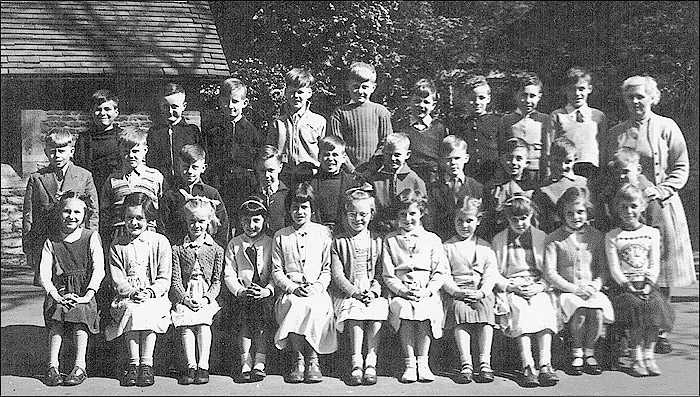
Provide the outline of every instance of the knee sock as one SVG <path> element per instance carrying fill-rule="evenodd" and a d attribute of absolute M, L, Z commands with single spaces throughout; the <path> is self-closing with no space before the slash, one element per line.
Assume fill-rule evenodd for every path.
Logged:
<path fill-rule="evenodd" d="M 363 358 L 361 354 L 353 354 L 351 357 L 351 364 L 353 368 L 357 367 L 362 368 L 363 360 Z"/>
<path fill-rule="evenodd" d="M 127 347 L 129 351 L 129 364 L 139 365 L 140 352 L 139 331 L 130 331 L 125 333 L 125 340 L 127 344 Z"/>
<path fill-rule="evenodd" d="M 252 361 L 250 353 L 242 353 L 240 357 L 241 357 L 241 371 L 242 373 L 246 372 L 250 372 L 252 368 L 251 367 Z"/>
<path fill-rule="evenodd" d="M 211 346 L 212 337 L 211 330 L 210 326 L 206 325 L 199 325 L 197 337 L 199 352 L 199 359 L 198 366 L 200 369 L 207 370 L 209 369 L 209 361 Z"/>
<path fill-rule="evenodd" d="M 152 331 L 141 331 L 141 359 L 140 361 L 141 365 L 153 366 L 153 356 L 156 340 L 156 333 Z"/>
<path fill-rule="evenodd" d="M 372 366 L 376 367 L 377 363 L 377 354 L 373 352 L 370 352 L 369 354 L 368 352 L 365 358 L 365 366 Z"/>
<path fill-rule="evenodd" d="M 63 325 L 56 323 L 50 327 L 49 332 L 49 366 L 58 369 L 59 367 L 59 356 L 62 343 Z"/>
<path fill-rule="evenodd" d="M 75 331 L 75 340 L 76 356 L 75 365 L 85 371 L 86 367 L 86 356 L 88 340 L 88 335 L 86 330 L 79 327 L 77 327 Z"/>
<path fill-rule="evenodd" d="M 189 327 L 182 327 L 180 331 L 181 331 L 181 340 L 187 363 L 187 368 L 195 368 L 197 367 L 195 351 L 195 345 L 196 343 L 194 334 Z"/>

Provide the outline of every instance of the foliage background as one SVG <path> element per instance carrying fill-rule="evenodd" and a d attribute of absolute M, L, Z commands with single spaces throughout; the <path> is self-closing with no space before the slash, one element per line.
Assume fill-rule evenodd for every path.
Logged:
<path fill-rule="evenodd" d="M 661 102 L 654 111 L 677 121 L 687 139 L 691 158 L 691 179 L 685 191 L 692 196 L 688 218 L 697 219 L 699 103 L 698 88 L 698 2 L 580 1 L 576 2 L 528 1 L 325 1 L 279 2 L 257 1 L 235 2 L 212 1 L 211 6 L 233 76 L 243 79 L 249 86 L 250 105 L 246 111 L 249 119 L 261 129 L 281 110 L 284 73 L 292 67 L 310 68 L 318 80 L 312 108 L 327 117 L 334 108 L 347 100 L 343 73 L 352 61 L 360 60 L 373 64 L 379 72 L 378 88 L 372 100 L 385 104 L 397 118 L 404 116 L 407 90 L 420 77 L 433 77 L 441 94 L 440 109 L 448 117 L 459 110 L 451 107 L 450 84 L 468 74 L 477 73 L 487 75 L 493 91 L 491 108 L 499 114 L 514 109 L 509 81 L 520 72 L 529 71 L 539 75 L 544 85 L 544 95 L 538 110 L 550 112 L 566 103 L 560 87 L 566 70 L 575 64 L 593 71 L 594 91 L 589 100 L 590 105 L 604 111 L 613 125 L 627 116 L 618 91 L 623 79 L 636 74 L 648 74 L 656 78 L 662 91 Z M 212 108 L 216 106 L 217 86 L 206 86 L 201 89 Z M 692 227 L 696 242 L 698 227 Z"/>

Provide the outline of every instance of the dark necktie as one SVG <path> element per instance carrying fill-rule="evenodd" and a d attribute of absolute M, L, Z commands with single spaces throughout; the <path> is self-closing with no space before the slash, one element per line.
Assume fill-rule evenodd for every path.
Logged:
<path fill-rule="evenodd" d="M 576 120 L 579 124 L 580 123 L 584 122 L 584 119 L 582 114 L 578 109 L 576 112 Z"/>
<path fill-rule="evenodd" d="M 257 252 L 255 247 L 253 246 L 249 246 L 245 251 L 252 265 L 253 269 L 253 275 L 252 282 L 257 284 L 260 285 L 261 281 L 257 266 Z"/>

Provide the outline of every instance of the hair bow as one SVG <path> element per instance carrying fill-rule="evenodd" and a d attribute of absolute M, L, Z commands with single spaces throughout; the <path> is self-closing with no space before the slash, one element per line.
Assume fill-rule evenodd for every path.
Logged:
<path fill-rule="evenodd" d="M 344 192 L 348 197 L 356 192 L 364 192 L 370 194 L 374 191 L 374 189 L 372 185 L 366 182 L 361 185 L 361 186 L 348 189 Z"/>
<path fill-rule="evenodd" d="M 210 203 L 213 207 L 216 207 L 222 203 L 218 200 L 212 199 L 207 197 L 198 195 L 199 196 L 193 196 L 183 189 L 179 189 L 180 193 L 182 194 L 185 199 L 185 201 L 194 200 L 199 200 L 201 201 Z"/>
<path fill-rule="evenodd" d="M 512 206 L 516 200 L 523 200 L 528 203 L 532 203 L 531 196 L 533 191 L 517 191 L 508 196 L 504 202 L 502 202 L 496 209 L 498 213 L 508 207 Z"/>

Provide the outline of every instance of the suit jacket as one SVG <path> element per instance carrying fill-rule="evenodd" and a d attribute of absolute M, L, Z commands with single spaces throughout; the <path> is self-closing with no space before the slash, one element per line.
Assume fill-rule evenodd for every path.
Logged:
<path fill-rule="evenodd" d="M 354 293 L 359 292 L 358 288 L 354 286 L 354 270 L 358 264 L 355 261 L 355 253 L 351 235 L 344 233 L 335 238 L 331 246 L 331 268 L 332 278 L 331 291 L 333 295 L 346 298 L 351 297 Z M 382 280 L 382 270 L 381 253 L 383 245 L 383 240 L 379 235 L 372 232 L 370 234 L 370 247 L 369 251 L 371 256 L 368 266 L 368 276 L 371 280 L 370 285 L 370 290 L 380 296 L 382 291 L 380 280 Z"/>
<path fill-rule="evenodd" d="M 85 220 L 85 228 L 97 231 L 99 226 L 98 197 L 91 172 L 70 162 L 66 171 L 60 193 L 55 177 L 53 165 L 43 168 L 30 175 L 24 199 L 23 214 L 23 247 L 26 254 L 40 251 L 44 242 L 50 233 L 59 231 L 52 228 L 59 224 L 50 218 L 55 217 L 54 208 L 58 201 L 58 194 L 63 192 L 72 191 L 90 196 L 91 202 L 88 209 L 91 213 L 90 218 Z"/>
<path fill-rule="evenodd" d="M 196 125 L 187 123 L 184 117 L 180 122 L 172 126 L 164 125 L 160 125 L 154 126 L 149 129 L 147 139 L 148 151 L 146 155 L 146 165 L 159 170 L 170 184 L 174 184 L 179 178 L 179 171 L 178 167 L 179 153 L 183 146 L 190 144 L 196 144 L 200 143 L 200 130 Z M 172 128 L 172 142 L 170 139 L 169 132 L 169 128 Z M 171 154 L 172 160 L 174 167 L 171 164 Z"/>
<path fill-rule="evenodd" d="M 428 210 L 423 222 L 426 229 L 435 233 L 444 241 L 455 235 L 454 218 L 455 211 L 461 207 L 461 202 L 465 197 L 482 198 L 483 194 L 483 185 L 471 177 L 465 176 L 465 180 L 456 195 L 449 184 L 442 178 L 430 183 L 427 188 L 428 192 Z"/>
<path fill-rule="evenodd" d="M 186 287 L 189 282 L 195 263 L 195 253 L 201 267 L 204 278 L 209 288 L 204 295 L 213 303 L 218 296 L 220 291 L 223 268 L 224 255 L 223 248 L 216 243 L 211 236 L 207 234 L 201 247 L 196 250 L 190 246 L 189 239 L 186 238 L 183 243 L 172 247 L 172 279 L 169 297 L 172 303 L 182 303 L 186 295 Z"/>

